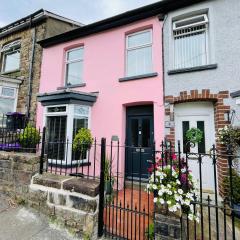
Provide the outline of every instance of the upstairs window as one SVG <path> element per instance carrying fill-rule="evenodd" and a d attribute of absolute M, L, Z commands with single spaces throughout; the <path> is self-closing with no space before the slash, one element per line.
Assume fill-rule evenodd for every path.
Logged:
<path fill-rule="evenodd" d="M 126 38 L 126 75 L 129 76 L 133 76 L 151 73 L 153 69 L 152 64 L 152 30 L 146 30 L 144 31 L 143 31 L 128 35 Z"/>
<path fill-rule="evenodd" d="M 83 53 L 84 49 L 85 48 L 82 47 L 78 48 L 67 51 L 66 58 L 66 85 L 74 85 L 83 83 Z"/>
<path fill-rule="evenodd" d="M 208 18 L 206 14 L 202 14 L 204 15 L 200 15 L 178 21 L 173 22 L 174 51 L 174 69 L 189 68 L 208 64 L 208 48 L 207 44 L 208 30 Z"/>
<path fill-rule="evenodd" d="M 20 50 L 21 44 L 20 40 L 16 40 L 16 41 L 10 43 L 3 46 L 1 50 L 2 60 L 2 72 L 8 72 L 15 71 L 19 70 L 20 66 Z"/>

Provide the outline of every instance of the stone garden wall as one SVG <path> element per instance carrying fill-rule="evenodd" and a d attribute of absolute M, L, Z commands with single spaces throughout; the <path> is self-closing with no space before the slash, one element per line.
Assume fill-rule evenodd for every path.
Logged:
<path fill-rule="evenodd" d="M 97 239 L 98 204 L 99 182 L 91 179 L 77 178 L 70 176 L 63 176 L 46 173 L 42 175 L 38 175 L 39 167 L 39 157 L 35 154 L 4 152 L 0 152 L 0 194 L 3 193 L 9 196 L 14 201 L 20 204 L 24 204 L 28 206 L 36 209 L 40 212 L 48 216 L 52 222 L 68 229 L 73 235 L 86 239 Z"/>

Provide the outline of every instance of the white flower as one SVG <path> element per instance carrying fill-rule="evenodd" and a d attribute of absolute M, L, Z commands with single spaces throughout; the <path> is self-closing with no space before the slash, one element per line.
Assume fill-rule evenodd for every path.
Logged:
<path fill-rule="evenodd" d="M 178 180 L 176 180 L 176 183 L 180 185 L 182 183 Z"/>
<path fill-rule="evenodd" d="M 185 200 L 184 203 L 189 206 L 190 205 L 190 201 L 189 200 Z"/>
<path fill-rule="evenodd" d="M 161 204 L 164 204 L 165 203 L 164 199 L 160 198 L 159 200 Z"/>
<path fill-rule="evenodd" d="M 157 202 L 157 198 L 155 198 L 153 200 L 155 204 Z"/>
<path fill-rule="evenodd" d="M 166 185 L 168 186 L 166 187 L 171 188 L 171 185 L 169 184 Z"/>
<path fill-rule="evenodd" d="M 169 199 L 167 202 L 168 205 L 171 205 L 171 201 Z"/>
<path fill-rule="evenodd" d="M 172 195 L 172 191 L 169 190 L 167 193 L 170 195 Z"/>
<path fill-rule="evenodd" d="M 183 194 L 183 190 L 182 189 L 178 189 L 178 193 L 181 194 Z"/>
<path fill-rule="evenodd" d="M 152 184 L 154 185 L 152 186 L 155 191 L 157 189 L 157 185 L 156 184 Z"/>
<path fill-rule="evenodd" d="M 163 195 L 163 191 L 161 190 L 159 190 L 158 193 L 159 196 L 162 196 Z"/>

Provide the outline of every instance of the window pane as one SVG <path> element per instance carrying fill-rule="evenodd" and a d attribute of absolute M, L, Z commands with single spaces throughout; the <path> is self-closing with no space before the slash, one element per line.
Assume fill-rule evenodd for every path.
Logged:
<path fill-rule="evenodd" d="M 151 44 L 151 31 L 146 31 L 148 32 L 144 32 L 133 35 L 128 37 L 128 48 L 136 47 L 147 44 Z"/>
<path fill-rule="evenodd" d="M 73 127 L 73 141 L 74 139 L 74 138 L 78 131 L 79 130 L 82 128 L 88 128 L 88 118 L 74 118 Z M 75 160 L 83 160 L 87 158 L 87 151 L 84 150 L 83 152 L 76 151 L 72 151 L 72 159 Z"/>
<path fill-rule="evenodd" d="M 8 112 L 12 112 L 16 109 L 14 109 L 14 105 L 15 99 L 5 98 L 0 98 L 0 114 L 4 114 Z"/>
<path fill-rule="evenodd" d="M 15 89 L 6 87 L 3 87 L 2 90 L 2 94 L 3 96 L 14 97 L 14 95 Z"/>
<path fill-rule="evenodd" d="M 138 140 L 139 142 L 138 136 L 139 138 L 139 123 L 138 119 L 131 119 L 130 128 L 131 126 L 130 130 L 131 128 L 131 141 L 129 145 L 133 147 L 138 147 L 139 145 Z"/>
<path fill-rule="evenodd" d="M 203 133 L 203 138 L 201 142 L 199 143 L 198 144 L 198 152 L 200 153 L 204 153 L 206 152 L 205 145 L 205 134 L 204 121 L 197 121 L 197 128 L 201 130 Z"/>
<path fill-rule="evenodd" d="M 65 112 L 66 110 L 66 106 L 60 106 L 56 107 L 48 107 L 47 110 L 49 112 L 53 112 L 51 113 L 58 112 Z"/>
<path fill-rule="evenodd" d="M 19 69 L 20 59 L 20 53 L 21 52 L 17 51 L 13 53 L 4 53 L 4 64 L 3 71 L 5 72 Z"/>
<path fill-rule="evenodd" d="M 132 76 L 137 75 L 144 74 L 152 72 L 152 47 L 146 47 L 142 48 L 133 50 L 129 50 L 127 56 L 127 74 L 128 76 Z"/>
<path fill-rule="evenodd" d="M 150 119 L 142 119 L 142 147 L 151 147 L 150 134 L 151 134 L 150 127 Z"/>
<path fill-rule="evenodd" d="M 50 116 L 52 117 L 47 117 L 47 137 L 48 145 L 47 143 L 48 158 L 50 159 L 61 160 L 65 160 L 64 155 L 65 155 L 66 139 L 66 129 L 67 117 L 65 116 Z M 54 164 L 56 162 L 52 161 L 53 165 Z"/>
<path fill-rule="evenodd" d="M 83 63 L 82 61 L 80 62 L 76 62 L 67 64 L 67 76 L 66 80 L 67 84 L 71 84 L 71 85 L 83 83 L 82 78 L 83 67 Z"/>
<path fill-rule="evenodd" d="M 205 32 L 194 33 L 187 35 L 185 35 L 175 38 L 174 42 L 175 54 L 175 68 L 177 69 L 182 68 L 199 66 L 207 64 L 206 40 L 206 32 L 204 31 Z"/>
<path fill-rule="evenodd" d="M 190 147 L 188 146 L 187 145 L 188 139 L 187 141 L 186 134 L 189 129 L 189 121 L 183 121 L 182 124 L 183 140 L 183 152 L 185 153 L 190 151 Z"/>
<path fill-rule="evenodd" d="M 67 53 L 67 60 L 71 60 L 69 61 L 83 59 L 83 48 L 79 48 L 79 49 L 72 50 Z"/>

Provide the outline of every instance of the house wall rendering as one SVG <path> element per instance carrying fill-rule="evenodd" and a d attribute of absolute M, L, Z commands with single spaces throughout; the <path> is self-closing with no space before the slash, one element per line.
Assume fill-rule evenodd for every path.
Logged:
<path fill-rule="evenodd" d="M 240 2 L 237 0 L 210 0 L 202 3 L 192 5 L 175 11 L 169 12 L 166 18 L 164 26 L 164 41 L 165 85 L 165 111 L 166 115 L 165 120 L 165 129 L 166 137 L 176 143 L 182 138 L 183 131 L 180 126 L 176 125 L 179 120 L 179 115 L 174 114 L 176 106 L 181 103 L 195 102 L 195 106 L 192 110 L 197 107 L 197 103 L 204 101 L 213 104 L 214 113 L 215 129 L 209 129 L 215 138 L 212 144 L 217 143 L 217 149 L 224 149 L 217 139 L 217 133 L 218 129 L 228 125 L 231 121 L 233 125 L 239 125 L 240 108 L 236 103 L 236 99 L 231 98 L 230 93 L 234 92 L 239 89 L 240 83 L 240 70 L 238 66 L 240 51 L 240 46 L 239 41 L 240 35 L 237 24 L 240 16 L 238 9 L 240 9 Z M 220 182 L 227 172 L 228 167 L 226 159 L 219 159 L 218 174 Z M 188 23 L 191 18 L 192 29 L 188 24 L 188 28 L 192 31 L 198 30 L 198 33 L 189 34 L 184 38 L 183 34 L 184 28 L 178 27 Z M 189 120 L 192 113 L 188 113 Z M 207 125 L 204 130 L 207 131 Z M 208 113 L 203 114 L 208 116 Z"/>
<path fill-rule="evenodd" d="M 155 140 L 159 141 L 163 139 L 162 123 L 163 117 L 162 75 L 161 32 L 161 22 L 155 17 L 143 21 L 83 38 L 68 42 L 44 49 L 43 54 L 40 93 L 56 91 L 60 87 L 65 87 L 65 61 L 66 51 L 78 47 L 84 46 L 84 53 L 83 76 L 84 86 L 74 88 L 74 90 L 90 93 L 98 93 L 98 98 L 91 111 L 91 129 L 94 136 L 98 138 L 105 137 L 110 140 L 113 135 L 117 135 L 123 145 L 125 141 L 125 117 L 126 106 L 154 104 L 155 132 Z M 152 29 L 152 34 L 153 44 L 152 48 L 153 68 L 152 72 L 157 72 L 157 76 L 131 81 L 118 81 L 125 76 L 125 68 L 126 64 L 125 59 L 125 51 L 126 35 L 132 33 L 148 29 Z M 43 108 L 39 103 L 38 110 L 38 123 L 42 125 L 43 121 Z"/>

